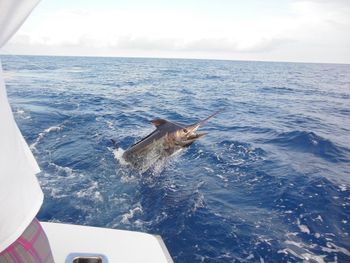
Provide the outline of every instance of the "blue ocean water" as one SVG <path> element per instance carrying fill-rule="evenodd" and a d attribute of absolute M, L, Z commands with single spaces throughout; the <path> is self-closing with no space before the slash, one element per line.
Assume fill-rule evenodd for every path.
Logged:
<path fill-rule="evenodd" d="M 15 56 L 2 56 L 9 98 L 17 121 L 42 170 L 38 177 L 45 194 L 44 204 L 39 214 L 40 220 L 144 231 L 162 236 L 175 262 L 350 262 L 350 65 L 164 59 Z M 142 175 L 124 166 L 121 157 L 123 150 L 154 130 L 149 121 L 155 118 L 163 118 L 182 123 L 193 123 L 222 108 L 225 110 L 200 129 L 209 133 L 182 152 L 157 165 Z M 114 149 L 111 139 L 117 141 L 120 148 Z"/>

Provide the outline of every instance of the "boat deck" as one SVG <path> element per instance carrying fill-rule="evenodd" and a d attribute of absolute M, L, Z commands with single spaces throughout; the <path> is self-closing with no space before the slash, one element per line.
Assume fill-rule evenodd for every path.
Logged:
<path fill-rule="evenodd" d="M 130 231 L 109 229 L 74 225 L 51 223 L 42 222 L 42 225 L 48 237 L 50 243 L 54 258 L 56 262 L 66 262 L 67 257 L 73 253 L 82 253 L 100 255 L 105 255 L 109 263 L 120 262 L 155 262 L 164 263 L 173 261 L 163 241 L 160 236 L 137 232 Z"/>

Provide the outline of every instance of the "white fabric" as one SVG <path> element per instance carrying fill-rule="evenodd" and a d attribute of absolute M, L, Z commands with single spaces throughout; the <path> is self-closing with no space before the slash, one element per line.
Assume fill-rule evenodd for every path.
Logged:
<path fill-rule="evenodd" d="M 37 214 L 43 202 L 43 194 L 35 174 L 40 171 L 38 166 L 14 119 L 7 97 L 2 71 L 1 62 L 0 63 L 0 252 L 4 250 L 20 236 Z M 37 0 L 0 0 L 0 49 L 17 30 L 29 14 L 39 1 Z"/>

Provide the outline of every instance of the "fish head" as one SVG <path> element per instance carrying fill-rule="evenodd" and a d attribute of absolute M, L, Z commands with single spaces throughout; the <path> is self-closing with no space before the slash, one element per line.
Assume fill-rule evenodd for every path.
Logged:
<path fill-rule="evenodd" d="M 173 137 L 176 145 L 183 147 L 186 147 L 190 145 L 196 140 L 202 137 L 208 133 L 198 133 L 196 132 L 200 126 L 202 124 L 198 123 L 197 123 L 183 128 L 178 129 L 173 133 Z"/>
<path fill-rule="evenodd" d="M 181 128 L 176 130 L 175 135 L 175 144 L 179 145 L 183 147 L 186 147 L 190 145 L 196 140 L 202 137 L 208 133 L 196 133 L 199 127 L 206 123 L 207 121 L 219 113 L 223 110 L 219 110 L 212 114 L 206 118 L 194 124 L 188 126 L 182 127 Z"/>
<path fill-rule="evenodd" d="M 155 119 L 151 121 L 157 128 L 158 133 L 157 134 L 158 137 L 166 133 L 167 142 L 171 145 L 181 147 L 186 147 L 192 144 L 196 140 L 202 137 L 208 133 L 197 133 L 198 128 L 204 124 L 210 119 L 223 110 L 219 110 L 206 118 L 196 123 L 187 126 L 185 125 L 173 123 L 163 119 Z"/>

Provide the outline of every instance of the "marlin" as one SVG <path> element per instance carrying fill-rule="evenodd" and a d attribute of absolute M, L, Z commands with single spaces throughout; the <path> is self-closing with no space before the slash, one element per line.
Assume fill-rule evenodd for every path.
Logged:
<path fill-rule="evenodd" d="M 196 133 L 197 129 L 221 111 L 217 111 L 208 117 L 196 123 L 187 126 L 182 124 L 176 123 L 163 119 L 155 119 L 150 122 L 157 128 L 154 131 L 127 149 L 122 156 L 124 160 L 135 168 L 141 171 L 146 171 L 156 162 L 169 156 L 180 150 L 190 146 L 193 142 L 207 134 L 208 133 Z"/>

